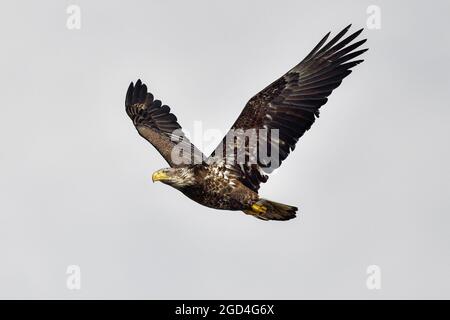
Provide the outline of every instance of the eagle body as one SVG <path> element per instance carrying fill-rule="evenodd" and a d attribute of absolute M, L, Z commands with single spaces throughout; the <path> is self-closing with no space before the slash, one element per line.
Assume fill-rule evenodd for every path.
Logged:
<path fill-rule="evenodd" d="M 319 115 L 320 108 L 327 102 L 330 95 L 363 59 L 353 60 L 368 50 L 359 48 L 366 40 L 353 41 L 361 34 L 362 29 L 344 37 L 350 29 L 349 25 L 328 41 L 329 32 L 303 60 L 278 79 L 250 99 L 224 139 L 208 158 L 188 140 L 176 118 L 168 106 L 156 99 L 148 91 L 146 85 L 139 80 L 135 84 L 131 83 L 126 94 L 125 105 L 127 112 L 139 134 L 155 147 L 170 166 L 155 172 L 152 177 L 153 181 L 159 181 L 177 189 L 195 202 L 214 209 L 241 211 L 263 220 L 288 220 L 296 217 L 297 207 L 276 202 L 261 198 L 258 192 L 261 184 L 267 182 L 269 173 L 277 169 L 293 150 L 300 137 L 309 130 Z M 255 139 L 235 137 L 235 132 L 256 132 Z M 261 150 L 267 150 L 278 161 L 269 161 L 261 155 Z M 271 131 L 277 134 L 270 137 L 261 133 Z"/>
<path fill-rule="evenodd" d="M 203 205 L 211 208 L 227 210 L 249 210 L 254 204 L 258 202 L 259 198 L 258 194 L 247 187 L 234 177 L 223 163 L 214 163 L 210 165 L 206 164 L 196 165 L 189 168 L 195 172 L 195 184 L 179 188 L 187 197 Z"/>

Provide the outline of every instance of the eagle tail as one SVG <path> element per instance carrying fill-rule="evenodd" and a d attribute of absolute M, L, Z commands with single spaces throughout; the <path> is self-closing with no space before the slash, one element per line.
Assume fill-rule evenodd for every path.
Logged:
<path fill-rule="evenodd" d="M 276 202 L 261 198 L 254 204 L 253 204 L 249 210 L 244 210 L 245 213 L 253 216 L 259 219 L 266 220 L 274 220 L 283 221 L 292 219 L 296 217 L 297 207 L 284 204 Z"/>

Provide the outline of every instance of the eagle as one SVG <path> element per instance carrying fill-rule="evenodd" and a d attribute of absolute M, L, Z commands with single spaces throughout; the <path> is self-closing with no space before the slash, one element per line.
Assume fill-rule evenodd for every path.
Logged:
<path fill-rule="evenodd" d="M 359 56 L 369 49 L 360 49 L 367 39 L 355 40 L 364 29 L 348 34 L 351 24 L 330 39 L 329 31 L 304 59 L 285 74 L 252 97 L 248 102 L 226 136 L 210 156 L 206 157 L 188 139 L 170 108 L 154 97 L 140 79 L 135 84 L 131 83 L 127 91 L 125 101 L 126 111 L 140 135 L 152 144 L 168 163 L 170 167 L 161 169 L 153 173 L 152 182 L 159 181 L 181 191 L 186 196 L 202 205 L 216 209 L 240 211 L 262 220 L 272 220 L 285 221 L 296 217 L 297 207 L 268 200 L 257 194 L 261 183 L 266 183 L 269 174 L 280 166 L 294 148 L 299 138 L 308 130 L 319 116 L 319 110 L 327 101 L 329 96 L 352 71 L 354 67 L 364 61 Z M 245 132 L 253 132 L 247 136 Z M 268 135 L 269 131 L 276 133 Z"/>

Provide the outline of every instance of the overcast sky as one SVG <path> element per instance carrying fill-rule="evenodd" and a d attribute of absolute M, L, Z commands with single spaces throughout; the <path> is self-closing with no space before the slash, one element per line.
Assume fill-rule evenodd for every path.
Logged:
<path fill-rule="evenodd" d="M 449 61 L 449 48 L 445 33 L 450 29 L 448 1 L 345 1 L 48 1 L 2 1 L 1 18 L 0 84 L 3 103 L 0 108 L 0 298 L 136 298 L 151 299 L 242 298 L 251 299 L 358 298 L 362 299 L 399 298 L 450 298 L 450 242 Z M 151 182 L 151 173 L 168 165 L 152 147 L 137 134 L 123 107 L 128 84 L 140 77 L 155 96 L 172 107 L 182 126 L 191 133 L 199 122 L 204 129 L 228 130 L 249 98 L 299 62 L 329 30 L 335 34 L 351 22 L 354 30 L 367 26 L 369 4 L 380 6 L 381 29 L 366 29 L 362 35 L 368 38 L 366 58 L 330 97 L 314 127 L 302 137 L 296 149 L 260 190 L 263 197 L 299 207 L 299 218 L 286 222 L 263 222 L 239 212 L 219 211 L 203 207 L 166 185 Z M 369 290 L 366 284 L 368 267 L 375 264 L 381 271 L 381 290 Z M 68 29 L 66 8 L 75 3 L 81 10 L 80 29 Z M 80 266 L 81 288 L 74 291 L 67 287 L 67 267 Z M 207 154 L 219 139 L 202 147 Z"/>

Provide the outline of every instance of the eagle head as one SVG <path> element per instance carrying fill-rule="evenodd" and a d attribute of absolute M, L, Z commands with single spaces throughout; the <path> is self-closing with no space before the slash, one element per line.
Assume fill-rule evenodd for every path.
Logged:
<path fill-rule="evenodd" d="M 160 181 L 173 187 L 178 189 L 189 186 L 195 184 L 195 178 L 194 169 L 187 167 L 181 167 L 177 168 L 164 168 L 157 171 L 153 173 L 152 178 L 152 182 Z"/>

